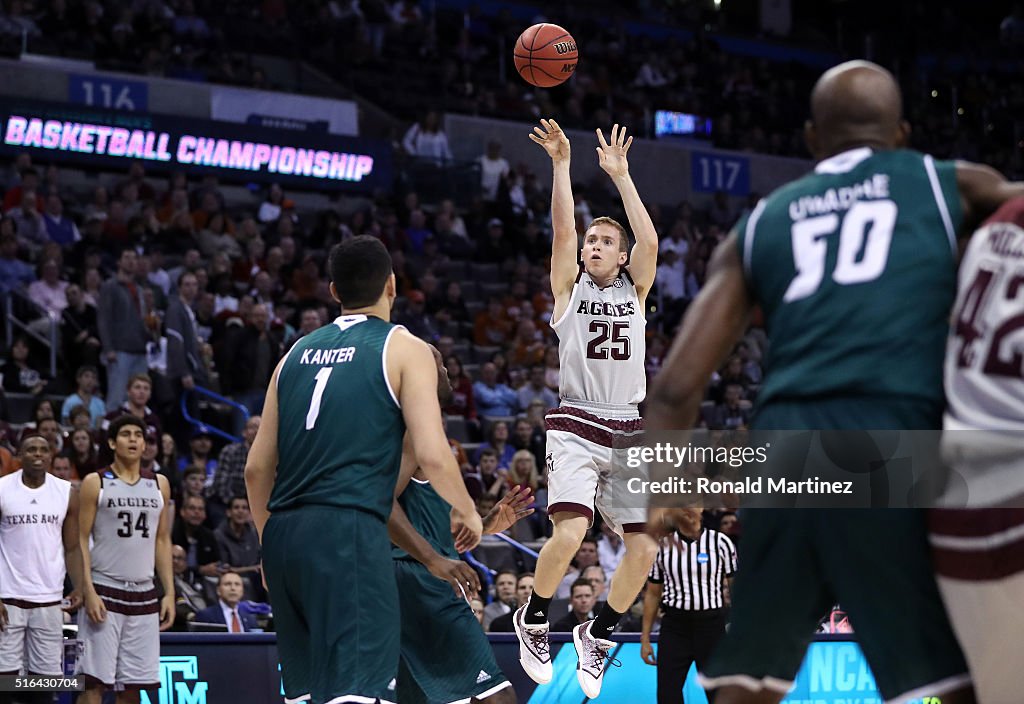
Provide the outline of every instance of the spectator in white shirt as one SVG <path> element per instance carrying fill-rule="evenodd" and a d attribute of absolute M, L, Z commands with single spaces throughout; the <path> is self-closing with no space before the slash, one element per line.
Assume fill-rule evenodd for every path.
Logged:
<path fill-rule="evenodd" d="M 601 532 L 597 542 L 597 550 L 598 562 L 603 569 L 608 580 L 610 581 L 625 554 L 625 545 L 621 537 L 612 530 L 606 523 L 602 523 Z"/>
<path fill-rule="evenodd" d="M 67 304 L 66 291 L 68 283 L 60 280 L 60 264 L 54 259 L 47 259 L 40 264 L 39 271 L 40 278 L 28 286 L 28 294 L 31 300 L 46 310 L 50 317 L 59 320 Z"/>
<path fill-rule="evenodd" d="M 656 53 L 652 52 L 641 66 L 633 84 L 639 87 L 660 88 L 672 83 L 675 79 L 675 73 L 668 67 L 666 62 Z"/>
<path fill-rule="evenodd" d="M 167 296 L 171 290 L 171 280 L 167 271 L 163 268 L 164 256 L 162 248 L 158 246 L 154 246 L 149 249 L 148 256 L 150 260 L 148 278 L 149 283 L 157 287 Z"/>
<path fill-rule="evenodd" d="M 257 217 L 261 223 L 268 223 L 278 220 L 282 212 L 284 198 L 283 191 L 278 183 L 272 183 L 267 198 L 260 206 Z"/>
<path fill-rule="evenodd" d="M 685 283 L 686 271 L 684 263 L 675 249 L 669 248 L 662 251 L 662 262 L 658 265 L 656 276 L 659 290 L 666 303 L 680 301 L 687 297 Z"/>
<path fill-rule="evenodd" d="M 439 165 L 452 160 L 452 155 L 449 148 L 447 137 L 440 125 L 440 115 L 434 111 L 429 111 L 422 120 L 409 128 L 404 137 L 402 143 L 404 150 L 411 156 L 432 160 Z"/>
<path fill-rule="evenodd" d="M 464 239 L 468 239 L 468 232 L 464 220 L 456 211 L 453 201 L 449 199 L 446 199 L 441 202 L 438 213 L 447 215 L 449 219 L 449 230 L 454 234 Z"/>
<path fill-rule="evenodd" d="M 669 233 L 668 237 L 661 239 L 659 245 L 660 252 L 663 253 L 669 250 L 673 250 L 682 259 L 684 260 L 690 249 L 689 241 L 687 238 L 687 232 L 688 228 L 686 223 L 681 220 L 675 223 Z"/>
<path fill-rule="evenodd" d="M 509 163 L 501 154 L 501 146 L 500 142 L 493 140 L 488 143 L 486 153 L 478 158 L 481 169 L 481 183 L 483 194 L 483 199 L 487 202 L 492 202 L 496 200 L 498 191 L 502 178 L 508 176 L 510 169 Z"/>

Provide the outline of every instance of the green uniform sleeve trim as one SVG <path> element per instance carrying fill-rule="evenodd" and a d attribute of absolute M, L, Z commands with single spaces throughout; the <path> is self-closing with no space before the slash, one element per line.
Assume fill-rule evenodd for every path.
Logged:
<path fill-rule="evenodd" d="M 957 183 L 956 162 L 947 160 L 933 160 L 934 170 L 936 174 L 945 206 L 947 210 L 954 235 L 954 255 L 958 256 L 956 241 L 961 235 L 964 222 L 964 216 L 959 188 Z"/>
<path fill-rule="evenodd" d="M 742 242 L 742 248 L 740 252 L 743 267 L 748 283 L 753 284 L 753 273 L 752 269 L 753 257 L 753 247 L 757 224 L 767 205 L 767 199 L 761 199 L 751 213 L 737 224 L 738 242 Z"/>

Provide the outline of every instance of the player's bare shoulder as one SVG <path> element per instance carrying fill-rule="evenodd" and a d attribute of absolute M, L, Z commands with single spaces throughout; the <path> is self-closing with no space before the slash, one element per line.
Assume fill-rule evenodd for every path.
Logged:
<path fill-rule="evenodd" d="M 157 482 L 157 486 L 164 498 L 165 502 L 170 500 L 171 492 L 169 480 L 165 475 L 158 473 L 154 475 Z"/>
<path fill-rule="evenodd" d="M 385 362 L 388 381 L 396 397 L 401 398 L 402 374 L 422 372 L 428 362 L 433 367 L 433 355 L 430 345 L 415 336 L 403 327 L 396 326 L 390 334 L 385 347 Z"/>

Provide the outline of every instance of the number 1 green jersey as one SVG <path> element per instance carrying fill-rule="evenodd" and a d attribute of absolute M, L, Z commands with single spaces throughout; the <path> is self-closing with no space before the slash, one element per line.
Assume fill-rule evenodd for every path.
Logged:
<path fill-rule="evenodd" d="M 739 250 L 749 288 L 762 307 L 771 345 L 764 362 L 765 379 L 758 396 L 759 407 L 774 400 L 853 395 L 912 397 L 943 403 L 942 366 L 948 318 L 956 289 L 956 234 L 963 220 L 954 165 L 910 150 L 876 151 L 860 147 L 818 163 L 815 171 L 773 192 L 737 224 Z"/>
<path fill-rule="evenodd" d="M 271 512 L 311 505 L 357 508 L 388 520 L 398 476 L 405 425 L 402 413 L 386 374 L 386 357 L 389 340 L 398 327 L 377 318 L 359 315 L 343 317 L 299 339 L 288 353 L 277 380 L 279 417 L 277 473 L 269 504 Z"/>

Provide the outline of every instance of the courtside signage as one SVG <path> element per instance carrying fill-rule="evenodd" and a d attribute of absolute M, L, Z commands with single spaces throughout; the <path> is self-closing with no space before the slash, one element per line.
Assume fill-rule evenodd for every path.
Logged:
<path fill-rule="evenodd" d="M 213 634 L 163 633 L 161 637 L 160 691 L 153 697 L 143 695 L 142 704 L 220 704 L 231 700 L 251 704 L 278 704 L 281 700 L 281 684 L 275 635 L 271 633 L 233 635 Z M 848 636 L 819 636 L 811 643 L 793 687 L 780 704 L 884 704 L 868 666 L 857 644 Z M 577 657 L 567 634 L 554 634 L 550 653 L 557 660 L 555 679 L 547 685 L 537 686 L 524 672 L 519 664 L 519 645 L 512 634 L 493 634 L 490 639 L 497 662 L 514 686 L 520 701 L 530 704 L 580 704 L 583 697 L 577 682 L 575 667 Z M 656 697 L 656 668 L 642 662 L 638 634 L 620 634 L 615 637 L 620 641 L 613 653 L 622 664 L 608 675 L 597 703 L 615 704 L 654 701 Z M 683 690 L 687 704 L 706 704 L 707 698 L 698 684 L 695 665 L 690 671 Z M 926 696 L 906 704 L 938 704 L 939 697 Z"/>
<path fill-rule="evenodd" d="M 307 186 L 369 190 L 390 185 L 390 145 L 383 141 L 272 129 L 256 126 L 177 117 L 133 114 L 127 119 L 110 113 L 60 107 L 17 105 L 3 111 L 2 148 L 6 153 L 39 152 L 40 158 L 104 165 L 140 160 L 160 169 L 219 173 L 249 180 L 301 182 Z"/>

